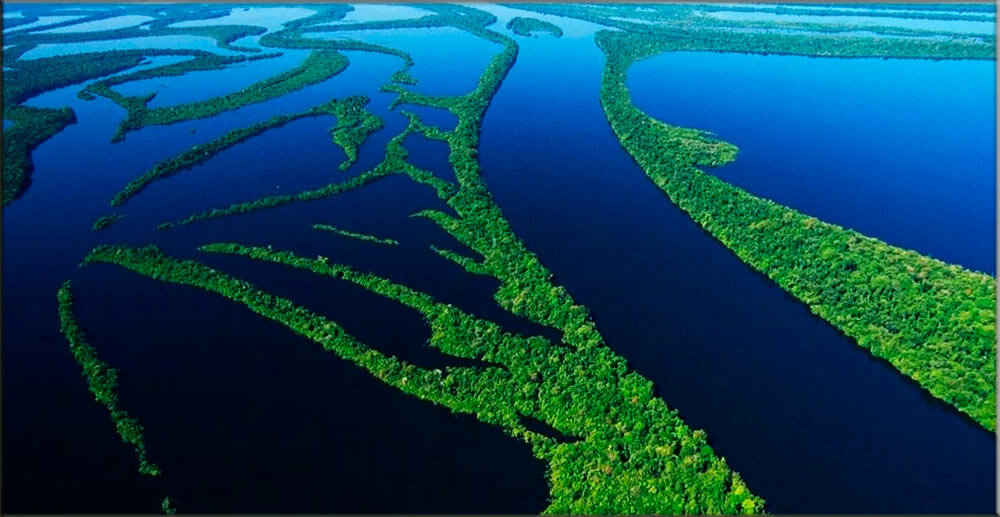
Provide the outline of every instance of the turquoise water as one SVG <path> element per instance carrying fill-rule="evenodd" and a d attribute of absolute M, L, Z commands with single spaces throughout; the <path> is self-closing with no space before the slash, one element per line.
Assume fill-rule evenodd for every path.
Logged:
<path fill-rule="evenodd" d="M 238 63 L 219 70 L 200 71 L 190 72 L 181 76 L 159 77 L 125 83 L 113 88 L 120 93 L 131 96 L 143 95 L 156 92 L 156 97 L 148 104 L 149 108 L 172 106 L 205 100 L 215 97 L 230 94 L 250 86 L 275 74 L 287 71 L 300 65 L 306 58 L 310 51 L 289 50 L 276 57 Z M 191 81 L 196 81 L 203 86 L 199 88 L 190 88 Z"/>
<path fill-rule="evenodd" d="M 27 60 L 80 53 L 113 50 L 158 49 L 197 49 L 224 55 L 235 55 L 241 53 L 218 47 L 215 39 L 201 36 L 184 36 L 155 36 L 131 38 L 115 40 L 90 41 L 67 43 L 40 44 L 23 54 L 21 58 Z"/>
<path fill-rule="evenodd" d="M 363 4 L 355 4 L 351 6 L 355 9 L 348 13 L 340 20 L 335 24 L 346 23 L 355 23 L 376 21 L 391 20 L 413 19 L 433 14 L 433 12 L 418 8 L 404 5 L 385 5 Z"/>
<path fill-rule="evenodd" d="M 125 15 L 87 22 L 48 30 L 38 31 L 39 34 L 58 34 L 88 32 L 92 32 L 119 29 L 136 26 L 155 19 L 153 17 L 137 15 Z"/>
<path fill-rule="evenodd" d="M 230 14 L 222 17 L 199 20 L 192 20 L 180 22 L 170 25 L 177 28 L 225 25 L 249 25 L 265 27 L 270 31 L 280 30 L 285 23 L 312 15 L 316 11 L 303 7 L 239 7 L 232 10 Z"/>
<path fill-rule="evenodd" d="M 883 27 L 895 27 L 909 29 L 991 35 L 995 34 L 994 22 L 978 21 L 950 20 L 938 20 L 911 18 L 903 18 L 868 16 L 830 16 L 808 15 L 793 15 L 759 12 L 718 11 L 703 13 L 707 16 L 722 20 L 743 21 L 831 24 L 850 26 L 860 28 L 876 26 Z"/>
<path fill-rule="evenodd" d="M 75 16 L 39 16 L 37 21 L 10 28 L 6 28 L 2 31 L 5 33 L 11 33 L 43 26 L 58 23 L 75 19 L 82 18 L 83 15 Z"/>

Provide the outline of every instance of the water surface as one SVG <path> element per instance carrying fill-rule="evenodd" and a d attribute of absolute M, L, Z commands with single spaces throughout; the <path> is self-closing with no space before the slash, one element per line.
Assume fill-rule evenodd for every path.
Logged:
<path fill-rule="evenodd" d="M 136 26 L 155 19 L 153 17 L 140 15 L 123 15 L 66 26 L 37 32 L 40 34 L 59 34 L 102 31 L 120 29 Z"/>
<path fill-rule="evenodd" d="M 692 427 L 706 430 L 711 445 L 777 513 L 988 513 L 994 505 L 994 436 L 932 397 L 889 365 L 875 359 L 707 235 L 653 185 L 622 150 L 604 118 L 598 97 L 603 57 L 592 41 L 544 38 L 519 38 L 519 58 L 486 115 L 480 154 L 488 185 L 518 234 L 580 302 L 589 307 L 608 344 L 655 384 L 657 392 Z M 671 95 L 675 76 L 659 76 L 649 81 L 661 97 Z M 753 95 L 740 95 L 744 109 L 762 109 Z M 906 122 L 898 119 L 878 129 L 885 134 Z M 785 140 L 808 139 L 808 133 L 790 131 Z M 706 109 L 705 97 L 688 109 Z M 738 82 L 719 81 L 731 89 L 750 80 Z M 573 68 L 553 66 L 558 62 L 573 62 Z"/>
<path fill-rule="evenodd" d="M 676 125 L 708 130 L 741 148 L 735 163 L 710 172 L 761 197 L 771 199 L 818 218 L 942 260 L 989 273 L 995 272 L 995 174 L 994 63 L 990 61 L 839 59 L 687 52 L 663 54 L 632 65 L 627 82 L 636 105 L 657 119 Z"/>

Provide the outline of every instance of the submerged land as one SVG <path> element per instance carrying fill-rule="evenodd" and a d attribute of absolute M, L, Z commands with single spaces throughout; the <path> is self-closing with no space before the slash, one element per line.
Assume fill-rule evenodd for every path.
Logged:
<path fill-rule="evenodd" d="M 61 6 L 5 5 L 3 97 L 4 117 L 3 204 L 8 211 L 32 193 L 33 153 L 78 120 L 72 109 L 33 106 L 30 99 L 68 87 L 87 103 L 105 102 L 119 114 L 109 138 L 113 147 L 159 127 L 223 118 L 327 83 L 351 69 L 355 55 L 372 54 L 394 60 L 395 68 L 378 93 L 394 96 L 388 108 L 404 118 L 394 125 L 371 109 L 373 92 L 353 92 L 237 125 L 188 147 L 171 146 L 142 160 L 142 172 L 119 184 L 91 228 L 98 231 L 73 276 L 110 266 L 167 285 L 187 286 L 246 308 L 245 317 L 269 320 L 367 373 L 369 381 L 490 426 L 523 444 L 544 467 L 548 503 L 535 511 L 560 514 L 752 514 L 773 511 L 767 496 L 713 448 L 711 432 L 691 426 L 643 371 L 606 338 L 593 314 L 525 242 L 493 195 L 479 154 L 485 116 L 528 41 L 573 37 L 558 20 L 579 20 L 598 27 L 592 41 L 604 58 L 597 102 L 621 148 L 663 195 L 715 241 L 861 349 L 911 381 L 939 404 L 987 432 L 996 430 L 995 277 L 937 259 L 747 192 L 710 172 L 739 158 L 737 146 L 700 128 L 685 128 L 652 117 L 634 104 L 625 78 L 634 62 L 670 52 L 712 52 L 865 59 L 995 60 L 993 34 L 893 25 L 856 27 L 832 22 L 847 13 L 843 6 L 509 5 L 505 23 L 491 9 L 451 5 L 419 5 L 420 16 L 348 22 L 352 5 L 310 5 L 311 14 L 269 27 L 251 24 L 189 24 L 228 16 L 233 8 L 214 5 L 111 5 L 83 13 Z M 213 222 L 236 225 L 247 215 L 347 196 L 389 183 L 392 178 L 414 185 L 432 204 L 409 214 L 432 225 L 443 239 L 427 246 L 448 267 L 492 283 L 492 306 L 531 327 L 514 329 L 393 278 L 328 255 L 307 256 L 231 226 L 237 237 L 186 242 L 175 234 Z M 222 195 L 223 202 L 175 216 L 175 211 L 124 218 L 149 193 L 260 137 L 311 120 L 328 124 L 327 142 L 343 152 L 343 160 L 319 164 L 326 180 L 298 190 L 259 192 L 255 198 Z M 279 266 L 321 280 L 345 282 L 416 313 L 431 334 L 424 345 L 453 363 L 431 367 L 379 349 L 332 316 L 241 276 L 243 266 L 223 269 L 219 257 Z M 183 499 L 170 492 L 169 471 L 143 436 L 146 430 L 125 404 L 115 367 L 99 357 L 101 343 L 89 338 L 68 278 L 57 295 L 60 329 L 93 397 L 107 410 L 119 438 L 135 451 L 138 474 L 151 478 L 159 497 L 150 503 L 167 513 L 185 511 Z M 421 90 L 418 59 L 406 50 L 358 38 L 358 34 L 452 29 L 495 48 L 469 91 L 450 96 Z M 306 52 L 301 63 L 219 96 L 167 105 L 156 105 L 156 92 L 131 96 L 122 86 L 264 63 L 291 52 Z M 50 45 L 180 36 L 207 38 L 225 54 L 194 48 L 127 48 L 28 58 L 29 53 Z M 407 240 L 326 217 L 294 222 L 315 230 L 313 239 L 348 245 L 399 249 Z M 993 6 L 968 5 L 957 8 L 858 6 L 865 16 L 941 22 L 993 22 Z M 449 175 L 419 164 L 405 143 L 416 136 L 444 147 Z M 57 31 L 77 24 L 106 22 L 123 17 L 149 18 L 136 26 L 77 32 Z M 800 17 L 791 21 L 717 17 L 714 11 Z M 131 223 L 143 225 L 143 245 L 113 232 Z M 226 184 L 214 184 L 198 198 L 227 192 Z M 455 118 L 448 129 L 426 109 Z M 20 250 L 5 242 L 5 256 Z M 374 161 L 362 154 L 375 146 Z"/>

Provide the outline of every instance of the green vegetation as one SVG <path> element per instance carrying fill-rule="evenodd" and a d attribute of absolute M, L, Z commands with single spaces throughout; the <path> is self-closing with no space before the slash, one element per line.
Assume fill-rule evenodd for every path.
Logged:
<path fill-rule="evenodd" d="M 182 105 L 149 109 L 145 105 L 152 97 L 140 99 L 124 97 L 107 89 L 98 93 L 109 96 L 128 110 L 128 115 L 120 125 L 113 140 L 121 140 L 127 132 L 137 130 L 150 125 L 165 125 L 183 121 L 211 117 L 223 112 L 237 109 L 246 105 L 261 102 L 282 96 L 310 85 L 319 83 L 336 75 L 345 69 L 348 63 L 347 58 L 338 52 L 319 50 L 314 52 L 299 66 L 233 93 L 207 100 Z"/>
<path fill-rule="evenodd" d="M 370 135 L 384 127 L 384 123 L 382 119 L 366 110 L 365 106 L 369 101 L 368 97 L 357 96 L 332 104 L 332 112 L 337 118 L 336 126 L 331 129 L 333 142 L 344 150 L 348 158 L 338 167 L 344 171 L 356 162 L 361 145 L 367 140 Z"/>
<path fill-rule="evenodd" d="M 178 76 L 194 71 L 220 70 L 228 66 L 254 60 L 276 57 L 281 54 L 260 54 L 252 56 L 221 56 L 207 52 L 195 50 L 178 52 L 177 55 L 191 55 L 192 59 L 157 67 L 135 71 L 131 73 L 114 76 L 93 83 L 80 92 L 80 96 L 90 101 L 95 94 L 108 98 L 128 110 L 134 101 L 129 97 L 122 96 L 110 88 L 114 86 L 130 82 L 158 77 Z"/>
<path fill-rule="evenodd" d="M 180 224 L 311 200 L 363 186 L 388 175 L 402 174 L 433 187 L 455 214 L 429 209 L 414 215 L 430 219 L 476 255 L 472 257 L 437 249 L 438 255 L 476 274 L 492 276 L 501 282 L 494 298 L 507 311 L 560 331 L 563 343 L 551 343 L 540 337 L 518 337 L 408 288 L 331 263 L 324 257 L 305 259 L 286 253 L 231 244 L 203 246 L 203 251 L 232 253 L 280 263 L 351 281 L 420 311 L 432 328 L 431 345 L 449 354 L 486 361 L 504 368 L 447 368 L 447 373 L 423 370 L 370 349 L 345 334 L 338 326 L 300 307 L 195 262 L 180 261 L 166 257 L 155 248 L 99 247 L 86 261 L 115 263 L 161 280 L 201 287 L 246 304 L 252 311 L 281 322 L 401 390 L 502 427 L 510 434 L 531 444 L 534 454 L 549 463 L 550 503 L 546 513 L 751 513 L 763 511 L 763 504 L 709 447 L 703 432 L 690 429 L 652 391 L 651 383 L 634 372 L 604 344 L 586 308 L 575 303 L 566 289 L 553 283 L 552 275 L 515 235 L 484 185 L 476 154 L 480 129 L 487 106 L 516 59 L 517 46 L 512 39 L 484 28 L 493 18 L 463 14 L 468 7 L 428 5 L 452 24 L 503 46 L 503 50 L 492 59 L 474 91 L 458 97 L 432 97 L 388 85 L 383 89 L 399 94 L 395 104 L 415 104 L 447 109 L 459 119 L 455 129 L 448 132 L 424 125 L 410 113 L 408 127 L 390 141 L 381 165 L 349 181 L 293 195 L 275 196 L 190 216 Z M 448 183 L 407 163 L 401 140 L 412 131 L 447 143 L 458 186 Z M 579 441 L 566 442 L 525 429 L 521 417 L 542 421 L 561 434 Z"/>
<path fill-rule="evenodd" d="M 124 217 L 124 215 L 115 213 L 99 217 L 93 224 L 92 227 L 92 231 L 97 231 L 105 229 Z"/>
<path fill-rule="evenodd" d="M 308 7 L 316 12 L 310 16 L 290 21 L 285 23 L 283 27 L 290 28 L 297 28 L 306 26 L 333 22 L 341 20 L 346 14 L 354 10 L 352 6 L 345 4 L 312 4 Z"/>
<path fill-rule="evenodd" d="M 200 36 L 214 39 L 220 48 L 240 52 L 260 52 L 257 48 L 236 46 L 231 43 L 242 38 L 262 34 L 266 31 L 265 27 L 234 25 L 216 25 L 179 28 L 170 25 L 183 21 L 207 19 L 222 16 L 226 13 L 217 6 L 207 5 L 185 6 L 173 6 L 167 10 L 154 6 L 133 5 L 123 8 L 92 13 L 79 18 L 33 28 L 4 35 L 5 44 L 23 44 L 27 45 L 50 44 L 64 44 L 88 41 L 115 40 L 131 38 L 141 38 L 159 36 Z M 43 31 L 100 20 L 123 15 L 144 15 L 156 18 L 139 26 L 98 31 L 48 33 Z M 66 11 L 61 14 L 80 14 Z M 167 14 L 159 14 L 162 10 Z"/>
<path fill-rule="evenodd" d="M 574 349 L 538 338 L 505 333 L 498 327 L 421 293 L 379 277 L 327 262 L 326 258 L 302 259 L 293 254 L 231 244 L 203 246 L 204 251 L 244 255 L 346 280 L 393 299 L 421 313 L 432 330 L 430 345 L 446 354 L 485 361 L 499 366 L 475 367 L 448 367 L 443 370 L 426 370 L 366 346 L 335 323 L 285 299 L 266 293 L 246 282 L 194 262 L 169 258 L 156 248 L 98 247 L 85 258 L 85 263 L 111 263 L 166 282 L 198 287 L 246 305 L 251 311 L 286 326 L 404 392 L 503 428 L 507 433 L 530 444 L 534 455 L 548 462 L 553 493 L 548 513 L 725 513 L 752 512 L 761 508 L 761 500 L 750 494 L 742 480 L 706 445 L 704 432 L 690 430 L 661 400 L 653 396 L 651 383 L 626 368 L 624 361 L 605 348 Z M 576 441 L 564 441 L 525 428 L 523 418 L 539 419 Z"/>
<path fill-rule="evenodd" d="M 342 182 L 331 183 L 323 187 L 287 195 L 268 196 L 253 201 L 233 204 L 223 209 L 214 209 L 194 214 L 175 223 L 167 222 L 160 224 L 156 229 L 163 230 L 200 221 L 274 208 L 294 202 L 317 200 L 363 187 L 385 177 L 403 173 L 415 181 L 433 187 L 440 196 L 447 196 L 454 190 L 454 186 L 437 177 L 433 173 L 421 170 L 406 162 L 407 152 L 402 144 L 406 136 L 415 131 L 420 121 L 412 116 L 405 130 L 388 141 L 383 161 L 374 168 Z"/>
<path fill-rule="evenodd" d="M 138 193 L 150 183 L 193 167 L 212 158 L 221 152 L 267 131 L 278 128 L 298 119 L 323 115 L 334 115 L 339 119 L 334 130 L 334 141 L 343 148 L 351 161 L 356 158 L 357 150 L 372 132 L 382 127 L 382 122 L 380 118 L 366 111 L 364 107 L 370 100 L 364 96 L 354 96 L 343 100 L 333 100 L 320 106 L 298 113 L 287 115 L 277 115 L 269 119 L 244 128 L 236 129 L 214 140 L 192 147 L 176 156 L 160 162 L 147 172 L 131 181 L 111 199 L 111 206 L 119 206 Z"/>
<path fill-rule="evenodd" d="M 268 130 L 280 127 L 292 121 L 313 114 L 309 111 L 291 115 L 277 115 L 265 121 L 257 123 L 248 127 L 236 129 L 214 140 L 190 148 L 176 156 L 165 160 L 157 164 L 151 169 L 131 181 L 111 199 L 111 206 L 120 206 L 151 183 L 195 166 L 215 156 L 224 150 L 232 147 Z"/>
<path fill-rule="evenodd" d="M 3 130 L 2 193 L 2 202 L 4 206 L 20 196 L 28 187 L 32 170 L 31 151 L 77 119 L 70 108 L 55 109 L 24 106 L 24 102 L 40 94 L 106 75 L 122 71 L 140 64 L 146 54 L 166 54 L 162 52 L 117 51 L 79 54 L 70 56 L 61 56 L 25 61 L 17 61 L 16 68 L 4 72 L 2 102 L 4 118 L 13 122 L 12 126 Z M 4 58 L 5 62 L 12 57 L 5 52 Z"/>
<path fill-rule="evenodd" d="M 748 264 L 764 274 L 877 357 L 884 358 L 935 396 L 958 408 L 988 430 L 995 429 L 995 283 L 992 277 L 938 261 L 802 214 L 794 210 L 750 194 L 698 169 L 697 165 L 718 166 L 735 159 L 736 147 L 707 137 L 700 131 L 671 126 L 650 117 L 632 105 L 625 82 L 626 70 L 635 60 L 678 47 L 689 48 L 682 43 L 601 31 L 597 42 L 608 58 L 602 80 L 601 101 L 609 122 L 621 143 L 651 179 L 679 208 Z"/>
<path fill-rule="evenodd" d="M 31 152 L 45 141 L 76 120 L 75 115 L 70 108 L 57 109 L 41 108 L 5 104 L 3 112 L 5 118 L 13 122 L 13 126 L 3 130 L 2 191 L 2 202 L 4 206 L 21 196 L 28 187 L 33 169 L 31 158 Z"/>
<path fill-rule="evenodd" d="M 546 32 L 555 37 L 561 37 L 563 34 L 562 29 L 555 25 L 544 21 L 533 18 L 515 17 L 510 20 L 506 26 L 507 29 L 511 30 L 514 34 L 522 36 L 532 36 L 532 33 L 539 32 Z"/>
<path fill-rule="evenodd" d="M 407 126 L 389 141 L 380 164 L 349 179 L 293 194 L 266 197 L 200 213 L 156 229 L 320 199 L 366 186 L 388 176 L 401 175 L 431 188 L 450 210 L 425 210 L 412 215 L 430 220 L 461 244 L 469 254 L 431 247 L 442 258 L 470 272 L 499 280 L 494 299 L 505 311 L 559 331 L 560 341 L 514 334 L 419 291 L 320 257 L 307 259 L 286 251 L 223 242 L 201 246 L 200 251 L 241 256 L 350 282 L 418 311 L 432 331 L 428 345 L 447 355 L 480 361 L 481 365 L 427 370 L 364 345 L 332 320 L 201 263 L 169 257 L 155 247 L 98 246 L 84 259 L 84 264 L 114 264 L 158 280 L 214 292 L 313 341 L 398 390 L 499 427 L 530 446 L 533 454 L 547 464 L 550 499 L 546 514 L 760 513 L 765 505 L 711 448 L 704 432 L 689 428 L 644 379 L 606 345 L 587 308 L 577 303 L 513 231 L 485 186 L 476 152 L 485 111 L 518 56 L 516 41 L 486 28 L 497 20 L 490 14 L 457 4 L 420 6 L 435 13 L 418 19 L 323 26 L 312 25 L 342 18 L 350 6 L 317 6 L 318 13 L 259 39 L 264 47 L 314 49 L 303 65 L 229 95 L 176 107 L 147 109 L 151 97 L 125 97 L 111 87 L 132 80 L 221 68 L 248 58 L 190 52 L 192 60 L 101 80 L 80 93 L 108 97 L 129 112 L 115 139 L 142 127 L 207 117 L 280 96 L 333 77 L 348 64 L 341 50 L 361 50 L 399 56 L 405 64 L 382 89 L 397 95 L 392 107 L 409 104 L 445 109 L 458 118 L 451 131 L 425 125 L 410 112 Z M 879 39 L 736 32 L 707 23 L 688 26 L 690 13 L 651 10 L 663 26 L 617 20 L 619 6 L 531 6 L 540 12 L 567 13 L 624 30 L 599 33 L 598 43 L 609 59 L 602 80 L 601 103 L 622 145 L 669 198 L 722 243 L 859 343 L 989 429 L 994 429 L 995 288 L 991 277 L 951 266 L 820 221 L 737 189 L 696 168 L 732 162 L 737 148 L 696 130 L 674 127 L 648 117 L 632 105 L 623 79 L 631 62 L 670 50 L 765 52 L 808 55 L 993 58 L 993 49 L 982 40 Z M 446 26 L 458 28 L 501 46 L 470 93 L 446 98 L 410 91 L 412 58 L 401 50 L 357 41 L 310 39 L 309 33 Z M 152 182 L 194 166 L 250 138 L 303 117 L 332 114 L 338 118 L 331 137 L 347 154 L 342 170 L 356 162 L 360 145 L 384 123 L 365 109 L 367 97 L 352 97 L 237 129 L 158 164 L 116 193 L 111 205 L 121 205 Z M 122 439 L 136 448 L 142 473 L 155 476 L 160 470 L 147 461 L 141 425 L 118 407 L 116 371 L 98 359 L 75 319 L 68 282 L 59 292 L 61 327 L 94 395 L 110 412 Z M 9 156 L 25 171 L 31 148 L 69 123 L 70 110 L 15 111 L 15 127 L 4 131 L 4 204 L 7 197 Z M 447 143 L 455 183 L 409 164 L 402 141 L 412 133 Z M 108 60 L 93 78 L 136 65 L 148 51 L 102 56 Z M 561 36 L 559 27 L 531 18 L 515 18 L 507 27 L 520 36 L 543 30 Z M 224 27 L 183 30 L 214 34 L 222 47 L 261 28 Z M 154 23 L 155 35 L 181 17 L 217 15 L 217 10 L 177 7 L 185 11 Z M 397 241 L 316 224 L 313 228 L 379 244 L 398 245 Z M 19 55 L 40 40 L 25 36 L 3 55 Z M 46 77 L 50 85 L 84 77 L 84 71 Z M 97 219 L 93 229 L 106 228 L 121 216 L 114 214 Z M 37 110 L 9 103 L 5 77 L 4 110 Z M 530 430 L 528 421 L 544 422 L 553 432 Z M 163 497 L 161 511 L 174 514 L 173 500 Z M 8 131 L 23 130 L 8 150 Z M 24 83 L 12 92 L 46 88 Z"/>
<path fill-rule="evenodd" d="M 807 8 L 791 5 L 720 5 L 704 4 L 698 6 L 698 10 L 707 11 L 750 12 L 789 15 L 828 16 L 844 16 L 848 14 L 859 16 L 871 16 L 895 18 L 926 19 L 960 21 L 981 21 L 994 22 L 994 16 L 984 13 L 959 13 L 936 11 L 924 11 L 922 7 L 915 7 L 913 11 L 904 12 L 888 11 L 884 9 L 872 9 L 861 6 L 853 7 L 859 11 L 846 13 L 842 8 L 823 6 L 828 8 Z"/>
<path fill-rule="evenodd" d="M 143 426 L 120 407 L 116 390 L 118 385 L 117 370 L 100 360 L 94 348 L 87 343 L 85 335 L 76 318 L 74 311 L 74 302 L 70 282 L 66 281 L 58 291 L 60 328 L 68 343 L 75 360 L 81 366 L 83 375 L 87 380 L 89 389 L 97 401 L 109 411 L 117 432 L 124 442 L 134 447 L 139 463 L 138 472 L 151 476 L 159 476 L 161 472 L 158 466 L 149 461 L 143 435 Z"/>
<path fill-rule="evenodd" d="M 370 235 L 348 231 L 324 224 L 314 224 L 312 227 L 313 229 L 326 231 L 338 234 L 342 236 L 359 240 L 378 244 L 394 246 L 399 245 L 399 242 L 393 239 L 385 238 L 381 238 Z"/>
<path fill-rule="evenodd" d="M 613 28 L 635 35 L 657 36 L 661 41 L 693 49 L 703 47 L 726 46 L 748 52 L 850 57 L 902 57 L 956 59 L 993 59 L 995 55 L 995 38 L 991 36 L 975 36 L 959 33 L 865 25 L 864 30 L 877 35 L 839 35 L 835 33 L 855 31 L 856 27 L 847 25 L 789 22 L 770 22 L 723 20 L 700 14 L 700 6 L 680 5 L 646 5 L 641 12 L 629 4 L 583 5 L 571 4 L 523 4 L 516 8 L 546 14 L 570 17 Z M 784 34 L 774 29 L 789 31 Z"/>
<path fill-rule="evenodd" d="M 418 79 L 409 74 L 407 71 L 396 71 L 391 77 L 391 81 L 399 84 L 410 85 L 414 85 L 418 84 Z"/>
<path fill-rule="evenodd" d="M 172 515 L 176 514 L 176 509 L 171 498 L 167 496 L 162 499 L 161 504 L 161 511 L 166 515 Z"/>

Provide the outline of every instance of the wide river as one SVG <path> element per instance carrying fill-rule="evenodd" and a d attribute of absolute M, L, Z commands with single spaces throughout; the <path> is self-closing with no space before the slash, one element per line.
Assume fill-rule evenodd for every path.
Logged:
<path fill-rule="evenodd" d="M 431 223 L 408 215 L 442 205 L 429 189 L 398 177 L 324 200 L 154 232 L 156 223 L 267 194 L 291 193 L 345 179 L 378 163 L 386 141 L 406 123 L 378 88 L 401 63 L 395 57 L 351 52 L 346 72 L 293 94 L 205 120 L 138 130 L 116 145 L 108 142 L 124 112 L 106 100 L 82 101 L 72 87 L 36 97 L 30 105 L 73 107 L 79 121 L 38 148 L 31 188 L 3 212 L 4 499 L 9 512 L 155 512 L 162 492 L 176 498 L 184 512 L 535 513 L 547 504 L 543 463 L 497 429 L 398 393 L 310 342 L 216 295 L 157 282 L 111 266 L 76 267 L 96 243 L 158 244 L 171 254 L 201 260 L 331 317 L 369 345 L 429 368 L 455 363 L 424 345 L 429 332 L 416 313 L 352 285 L 245 259 L 200 254 L 195 245 L 229 240 L 317 254 L 392 278 L 518 331 L 549 333 L 499 309 L 491 298 L 497 282 L 467 274 L 436 256 L 427 245 L 460 248 Z M 995 438 L 829 327 L 699 229 L 644 177 L 610 132 L 597 97 L 603 58 L 593 42 L 593 25 L 545 16 L 565 28 L 564 38 L 519 38 L 519 58 L 486 115 L 480 154 L 488 186 L 518 234 L 594 317 L 610 346 L 656 384 L 658 392 L 692 427 L 705 429 L 713 446 L 776 513 L 989 513 L 994 503 Z M 992 63 L 816 60 L 768 56 L 675 54 L 636 63 L 628 78 L 638 106 L 668 122 L 711 130 L 742 148 L 738 161 L 715 172 L 751 191 L 898 245 L 993 273 L 993 209 L 990 119 L 973 116 L 992 79 Z M 370 110 L 387 121 L 362 149 L 359 161 L 346 172 L 336 170 L 345 153 L 330 143 L 331 116 L 300 120 L 254 138 L 190 170 L 152 185 L 119 210 L 127 217 L 104 232 L 89 231 L 95 217 L 112 212 L 107 202 L 121 186 L 162 159 L 239 127 L 355 93 L 371 96 Z M 121 370 L 121 403 L 145 425 L 151 456 L 165 471 L 162 485 L 139 478 L 132 452 L 120 443 L 103 408 L 93 402 L 58 330 L 55 291 L 66 278 L 74 281 L 80 320 L 103 359 Z M 399 35 L 380 31 L 369 38 L 421 54 L 436 48 L 455 57 L 413 68 L 424 92 L 450 94 L 470 89 L 496 47 L 452 30 Z M 230 92 L 268 75 L 297 65 L 301 52 L 228 70 L 172 79 L 121 87 L 132 94 L 164 84 L 164 105 L 198 100 L 191 90 L 210 85 L 201 98 Z M 444 146 L 415 136 L 405 142 L 414 162 L 449 178 Z M 309 229 L 316 222 L 400 240 L 398 248 L 373 245 Z M 865 87 L 836 82 L 817 90 L 809 85 L 853 73 Z M 447 126 L 450 117 L 417 109 L 429 121 Z M 514 11 L 494 6 L 499 31 Z M 933 85 L 919 79 L 943 71 L 949 76 Z M 738 70 L 748 72 L 737 82 L 723 79 Z M 954 128 L 966 113 L 969 129 Z"/>

